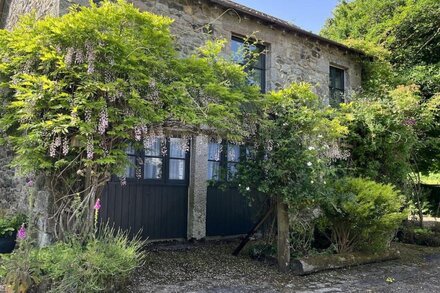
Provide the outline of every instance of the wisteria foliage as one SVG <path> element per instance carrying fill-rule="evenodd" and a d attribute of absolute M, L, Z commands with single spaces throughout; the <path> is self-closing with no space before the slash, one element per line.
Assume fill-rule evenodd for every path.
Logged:
<path fill-rule="evenodd" d="M 178 58 L 169 29 L 172 19 L 140 11 L 123 1 L 115 3 L 105 1 L 98 6 L 93 4 L 88 8 L 76 7 L 69 13 L 59 18 L 49 17 L 41 21 L 26 16 L 12 32 L 1 31 L 1 64 L 3 111 L 0 126 L 17 153 L 15 163 L 24 172 L 46 171 L 50 172 L 71 165 L 74 158 L 80 169 L 86 166 L 102 165 L 110 166 L 113 172 L 122 171 L 125 161 L 124 151 L 130 141 L 147 144 L 149 137 L 162 136 L 171 128 L 179 127 L 187 134 L 199 132 L 202 127 L 210 133 L 238 140 L 249 134 L 250 114 L 246 110 L 259 95 L 258 88 L 246 85 L 246 76 L 241 67 L 218 57 L 224 41 L 212 41 L 189 58 Z"/>
<path fill-rule="evenodd" d="M 205 46 L 195 51 L 193 55 L 182 58 L 177 51 L 170 30 L 172 19 L 147 12 L 141 12 L 132 5 L 121 1 L 101 1 L 99 5 L 91 2 L 89 7 L 74 6 L 69 13 L 60 17 L 48 17 L 37 21 L 32 15 L 24 17 L 13 31 L 0 31 L 0 80 L 2 105 L 0 123 L 3 143 L 11 146 L 15 152 L 14 166 L 23 174 L 29 177 L 45 178 L 44 188 L 54 193 L 57 223 L 66 229 L 82 228 L 74 221 L 88 219 L 89 227 L 93 222 L 93 204 L 111 174 L 123 174 L 128 162 L 125 151 L 129 145 L 139 149 L 147 148 L 152 137 L 176 136 L 185 137 L 200 133 L 239 141 L 252 134 L 260 92 L 258 88 L 248 84 L 244 67 L 218 57 L 226 41 L 209 39 Z M 81 209 L 87 216 L 80 216 Z"/>

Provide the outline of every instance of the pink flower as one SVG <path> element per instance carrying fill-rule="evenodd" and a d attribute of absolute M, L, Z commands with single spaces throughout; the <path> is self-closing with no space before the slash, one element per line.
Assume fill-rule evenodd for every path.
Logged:
<path fill-rule="evenodd" d="M 34 183 L 32 179 L 31 179 L 27 182 L 27 186 L 29 187 L 33 187 Z"/>
<path fill-rule="evenodd" d="M 17 238 L 21 240 L 24 240 L 22 239 L 26 238 L 26 230 L 24 226 L 24 225 L 23 223 L 17 233 Z"/>
<path fill-rule="evenodd" d="M 94 208 L 95 210 L 99 210 L 101 207 L 100 199 L 97 199 L 96 204 L 95 202 Z"/>

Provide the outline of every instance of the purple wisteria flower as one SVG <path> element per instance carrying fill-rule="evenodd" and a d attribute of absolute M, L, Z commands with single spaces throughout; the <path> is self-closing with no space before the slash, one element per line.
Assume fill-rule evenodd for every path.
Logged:
<path fill-rule="evenodd" d="M 101 110 L 99 119 L 98 130 L 99 134 L 103 135 L 108 127 L 109 125 L 109 121 L 107 108 L 106 107 Z"/>
<path fill-rule="evenodd" d="M 24 225 L 23 223 L 17 233 L 17 238 L 21 240 L 25 239 L 26 237 L 26 230 L 24 226 Z"/>
<path fill-rule="evenodd" d="M 126 186 L 127 184 L 126 177 L 124 176 L 122 177 L 120 177 L 120 182 L 121 186 Z"/>
<path fill-rule="evenodd" d="M 93 141 L 90 137 L 87 142 L 86 148 L 87 158 L 88 159 L 93 159 L 94 152 L 94 148 Z"/>
<path fill-rule="evenodd" d="M 94 209 L 96 210 L 100 210 L 101 206 L 100 199 L 97 199 L 96 204 L 95 202 Z"/>

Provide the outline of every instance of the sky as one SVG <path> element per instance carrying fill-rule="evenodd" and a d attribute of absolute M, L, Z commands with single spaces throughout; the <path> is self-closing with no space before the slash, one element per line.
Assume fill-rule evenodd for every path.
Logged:
<path fill-rule="evenodd" d="M 334 9 L 339 1 L 337 0 L 233 0 L 236 2 L 255 9 L 284 20 L 292 22 L 296 25 L 308 31 L 318 33 L 323 26 L 327 18 L 331 17 L 333 9 Z"/>

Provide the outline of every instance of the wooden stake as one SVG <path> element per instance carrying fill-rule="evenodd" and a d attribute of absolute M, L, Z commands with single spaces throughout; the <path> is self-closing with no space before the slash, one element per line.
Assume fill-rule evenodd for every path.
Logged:
<path fill-rule="evenodd" d="M 289 268 L 290 262 L 290 256 L 289 233 L 289 225 L 288 206 L 281 197 L 277 197 L 277 225 L 278 229 L 277 240 L 277 255 L 279 270 L 283 272 L 287 272 Z"/>
<path fill-rule="evenodd" d="M 274 208 L 272 205 L 263 217 L 249 232 L 239 245 L 239 246 L 234 250 L 233 255 L 237 257 L 240 252 L 249 241 L 252 236 L 258 229 L 268 218 L 271 214 L 273 212 Z"/>

